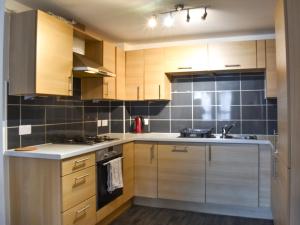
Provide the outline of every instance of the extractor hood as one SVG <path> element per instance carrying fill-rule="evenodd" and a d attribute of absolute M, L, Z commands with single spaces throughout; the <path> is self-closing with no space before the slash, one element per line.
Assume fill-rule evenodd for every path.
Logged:
<path fill-rule="evenodd" d="M 73 52 L 73 75 L 76 77 L 84 78 L 85 77 L 115 77 L 116 75 L 98 64 L 95 62 L 89 59 L 84 55 L 83 55 Z"/>

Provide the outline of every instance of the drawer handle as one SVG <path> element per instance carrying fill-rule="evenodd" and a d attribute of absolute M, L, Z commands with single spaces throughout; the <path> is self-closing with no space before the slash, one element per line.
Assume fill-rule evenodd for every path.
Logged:
<path fill-rule="evenodd" d="M 231 65 L 225 65 L 226 68 L 238 67 L 242 67 L 241 66 L 240 64 L 233 64 Z"/>
<path fill-rule="evenodd" d="M 86 175 L 80 176 L 75 178 L 75 186 L 78 185 L 79 185 L 86 182 L 86 177 L 90 175 L 88 174 L 84 174 Z"/>
<path fill-rule="evenodd" d="M 80 166 L 85 165 L 85 163 L 88 159 L 89 161 L 89 157 L 85 158 L 79 160 L 76 160 L 74 163 L 75 167 L 79 165 L 77 164 L 80 164 Z"/>
<path fill-rule="evenodd" d="M 192 67 L 178 67 L 179 70 L 192 69 Z"/>
<path fill-rule="evenodd" d="M 88 205 L 84 207 L 83 208 L 76 211 L 76 214 L 80 214 L 84 212 L 85 214 L 86 212 L 86 211 L 89 207 L 90 209 L 90 205 Z"/>
<path fill-rule="evenodd" d="M 187 153 L 188 152 L 187 147 L 184 147 L 184 149 L 177 149 L 177 148 L 175 145 L 174 148 L 172 151 L 173 152 L 183 153 Z"/>

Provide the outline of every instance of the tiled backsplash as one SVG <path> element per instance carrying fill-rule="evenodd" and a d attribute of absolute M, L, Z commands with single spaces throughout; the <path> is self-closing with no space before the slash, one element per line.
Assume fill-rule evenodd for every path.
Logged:
<path fill-rule="evenodd" d="M 149 125 L 145 127 L 145 132 L 177 132 L 184 127 L 201 128 L 213 128 L 219 134 L 222 126 L 226 124 L 236 123 L 231 133 L 240 134 L 258 134 L 263 135 L 272 134 L 277 128 L 277 105 L 276 100 L 265 100 L 264 85 L 264 73 L 244 74 L 219 74 L 215 76 L 187 76 L 174 78 L 172 82 L 172 101 L 145 101 L 141 102 L 103 101 L 97 102 L 80 100 L 80 79 L 74 79 L 74 97 L 38 97 L 26 100 L 24 97 L 8 96 L 7 117 L 8 135 L 8 148 L 48 143 L 53 135 L 63 134 L 76 135 L 94 135 L 112 132 L 123 132 L 123 122 L 125 117 L 125 129 L 127 133 L 135 116 L 140 115 L 149 120 Z M 18 125 L 32 125 L 32 135 L 18 136 Z M 97 127 L 97 120 L 108 120 L 108 126 L 102 127 Z"/>
<path fill-rule="evenodd" d="M 38 97 L 30 99 L 25 99 L 24 97 L 8 96 L 7 102 L 8 104 L 7 108 L 8 144 L 8 149 L 22 146 L 35 145 L 49 142 L 49 141 L 53 135 L 65 134 L 72 135 L 94 135 L 106 133 L 110 132 L 110 111 L 111 103 L 102 101 L 100 102 L 84 101 L 80 100 L 80 79 L 74 79 L 74 97 Z M 32 134 L 28 135 L 19 136 L 18 131 L 18 125 L 32 125 Z M 108 126 L 100 127 L 97 126 L 97 120 L 108 120 Z M 117 132 L 122 132 L 123 127 Z M 112 127 L 112 131 L 115 131 L 115 127 Z"/>
<path fill-rule="evenodd" d="M 220 133 L 222 127 L 226 124 L 236 124 L 231 133 L 238 134 L 253 134 L 262 135 L 273 134 L 277 127 L 277 105 L 276 100 L 266 100 L 264 91 L 265 83 L 264 74 L 260 72 L 258 73 L 219 74 L 215 76 L 203 75 L 199 76 L 181 77 L 174 78 L 172 82 L 172 102 L 136 102 L 126 103 L 126 109 L 127 113 L 126 120 L 126 128 L 128 129 L 130 123 L 136 115 L 142 115 L 149 120 L 149 126 L 144 127 L 146 132 L 179 132 L 179 130 L 186 127 L 197 128 L 213 128 L 216 133 Z"/>

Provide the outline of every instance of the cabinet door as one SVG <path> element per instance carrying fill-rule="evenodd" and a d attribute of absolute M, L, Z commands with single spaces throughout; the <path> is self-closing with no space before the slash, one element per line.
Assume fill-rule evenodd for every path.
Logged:
<path fill-rule="evenodd" d="M 119 100 L 124 100 L 126 99 L 125 86 L 125 52 L 121 49 L 117 47 L 116 50 L 116 99 Z"/>
<path fill-rule="evenodd" d="M 37 13 L 37 26 L 36 30 L 37 34 L 36 47 L 36 94 L 63 95 L 72 95 L 72 84 L 73 76 L 72 78 L 73 56 L 72 50 L 73 44 L 73 29 L 70 25 L 43 12 L 39 11 Z"/>
<path fill-rule="evenodd" d="M 103 80 L 103 99 L 107 99 L 114 100 L 116 97 L 116 78 L 112 77 L 104 77 Z"/>
<path fill-rule="evenodd" d="M 173 47 L 165 48 L 165 59 L 166 57 L 165 66 L 165 72 L 169 73 L 174 72 L 181 72 L 200 71 L 204 71 L 208 69 L 208 62 L 207 45 L 199 45 L 195 46 L 185 46 Z"/>
<path fill-rule="evenodd" d="M 158 197 L 164 199 L 178 200 L 183 201 L 198 202 L 202 203 L 205 202 L 205 145 L 194 146 L 176 145 L 158 145 Z"/>
<path fill-rule="evenodd" d="M 116 48 L 114 44 L 106 41 L 102 41 L 103 53 L 103 55 L 99 55 L 103 57 L 103 67 L 104 67 L 113 73 L 115 73 L 115 67 L 116 63 L 115 61 L 116 57 L 115 52 L 115 48 Z"/>
<path fill-rule="evenodd" d="M 130 51 L 126 52 L 126 99 L 129 100 L 143 100 L 144 98 L 144 51 L 142 50 L 138 50 L 136 51 Z"/>
<path fill-rule="evenodd" d="M 123 177 L 124 185 L 122 198 L 124 198 L 124 202 L 130 199 L 134 196 L 134 143 L 132 142 L 123 145 Z"/>
<path fill-rule="evenodd" d="M 135 196 L 145 197 L 152 198 L 157 198 L 157 145 L 149 143 L 136 143 L 135 146 L 135 160 L 134 158 L 135 164 Z"/>
<path fill-rule="evenodd" d="M 277 83 L 276 64 L 276 53 L 275 40 L 267 40 L 266 43 L 266 97 L 273 98 L 277 97 Z"/>
<path fill-rule="evenodd" d="M 231 205 L 251 207 L 258 207 L 258 145 L 229 145 L 210 145 L 207 149 L 207 163 L 206 186 L 206 202 L 210 203 Z"/>
<path fill-rule="evenodd" d="M 233 42 L 217 43 L 209 44 L 208 46 L 209 62 L 209 66 L 210 70 L 221 70 L 244 69 L 250 69 L 257 68 L 257 60 L 256 41 L 245 41 L 241 42 Z"/>
<path fill-rule="evenodd" d="M 144 86 L 145 92 L 144 100 L 159 100 L 161 99 L 170 100 L 170 82 L 167 76 L 164 71 L 165 61 L 164 49 L 162 48 L 159 48 L 155 49 L 148 49 L 144 51 L 145 63 L 144 81 L 145 87 Z"/>

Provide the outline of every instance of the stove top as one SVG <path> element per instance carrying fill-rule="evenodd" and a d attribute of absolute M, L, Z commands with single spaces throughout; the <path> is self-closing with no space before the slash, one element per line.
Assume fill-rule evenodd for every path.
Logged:
<path fill-rule="evenodd" d="M 180 131 L 180 136 L 178 137 L 191 138 L 215 138 L 215 135 L 212 134 L 213 129 L 195 129 L 189 128 L 185 128 Z"/>
<path fill-rule="evenodd" d="M 118 138 L 112 138 L 108 136 L 104 135 L 96 136 L 69 136 L 60 135 L 58 136 L 52 137 L 50 141 L 54 144 L 82 144 L 93 145 L 99 143 L 111 141 L 116 140 L 118 140 Z"/>

